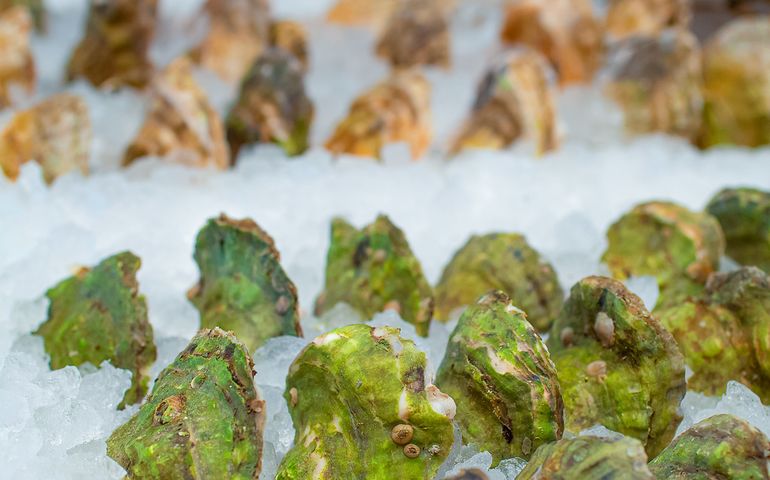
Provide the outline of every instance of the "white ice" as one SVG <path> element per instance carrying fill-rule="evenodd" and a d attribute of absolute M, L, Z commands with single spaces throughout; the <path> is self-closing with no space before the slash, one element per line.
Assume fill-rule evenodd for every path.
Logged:
<path fill-rule="evenodd" d="M 467 1 L 454 21 L 454 70 L 432 70 L 435 142 L 427 158 L 417 164 L 408 160 L 402 147 L 389 148 L 385 165 L 354 158 L 333 159 L 320 146 L 357 93 L 379 80 L 388 69 L 371 54 L 373 35 L 366 30 L 325 25 L 318 17 L 328 1 L 274 0 L 276 15 L 304 20 L 310 28 L 313 64 L 307 87 L 318 111 L 312 136 L 315 147 L 302 157 L 288 160 L 272 146 L 244 150 L 235 169 L 227 172 L 196 171 L 154 160 L 143 161 L 126 171 L 117 170 L 122 149 L 138 130 L 148 101 L 135 92 L 105 93 L 81 83 L 63 87 L 62 71 L 85 18 L 85 0 L 50 0 L 51 34 L 33 41 L 40 79 L 39 91 L 21 106 L 64 88 L 85 96 L 96 128 L 89 179 L 72 174 L 46 187 L 35 164 L 26 166 L 15 185 L 0 178 L 0 463 L 5 477 L 24 479 L 122 478 L 121 469 L 105 455 L 105 437 L 132 412 L 114 410 L 128 382 L 127 373 L 108 366 L 50 370 L 40 340 L 29 335 L 45 318 L 44 291 L 80 265 L 89 265 L 126 248 L 141 256 L 140 286 L 147 299 L 160 354 L 152 375 L 171 362 L 198 328 L 198 314 L 185 298 L 185 291 L 196 282 L 198 273 L 191 256 L 195 235 L 206 219 L 223 212 L 235 217 L 252 217 L 275 238 L 285 269 L 298 287 L 307 339 L 275 339 L 256 354 L 257 382 L 267 404 L 265 478 L 269 478 L 293 439 L 283 395 L 283 376 L 292 358 L 310 337 L 332 326 L 358 321 L 341 309 L 319 320 L 311 316 L 313 301 L 322 288 L 330 218 L 340 214 L 361 227 L 383 211 L 405 232 L 430 281 L 436 281 L 449 258 L 472 234 L 499 231 L 521 232 L 555 266 L 565 290 L 582 277 L 607 271 L 599 264 L 606 227 L 637 202 L 665 198 L 699 210 L 716 191 L 726 185 L 747 185 L 770 189 L 770 149 L 719 148 L 702 153 L 681 140 L 656 134 L 636 139 L 623 138 L 619 112 L 592 87 L 570 88 L 558 96 L 563 142 L 561 150 L 536 160 L 525 142 L 505 152 L 471 152 L 447 162 L 444 148 L 471 105 L 477 81 L 495 52 L 499 14 Z M 161 0 L 162 32 L 151 54 L 160 65 L 192 43 L 199 30 L 184 34 L 201 0 Z M 683 407 L 687 423 L 721 409 L 737 412 L 767 432 L 766 410 L 740 386 L 731 385 L 725 398 L 716 400 L 688 394 Z M 452 326 L 436 324 L 428 340 L 416 339 L 436 369 Z M 198 76 L 219 110 L 225 112 L 235 89 L 201 71 Z M 649 306 L 657 293 L 641 278 L 629 283 Z M 392 313 L 383 313 L 374 323 L 400 325 L 408 338 L 415 334 Z M 478 451 L 474 464 L 483 466 L 489 457 Z"/>

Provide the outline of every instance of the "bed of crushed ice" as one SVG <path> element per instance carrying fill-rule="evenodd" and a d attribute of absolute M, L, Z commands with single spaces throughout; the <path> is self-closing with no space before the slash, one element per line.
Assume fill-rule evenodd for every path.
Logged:
<path fill-rule="evenodd" d="M 436 142 L 428 158 L 419 163 L 409 162 L 404 146 L 388 147 L 385 164 L 350 158 L 333 159 L 318 146 L 300 158 L 286 159 L 276 148 L 262 147 L 242 152 L 237 168 L 224 173 L 188 169 L 155 160 L 141 161 L 128 171 L 116 169 L 121 154 L 142 120 L 147 102 L 134 92 L 103 93 L 82 84 L 61 86 L 60 76 L 68 54 L 80 35 L 86 0 L 49 0 L 51 33 L 34 41 L 40 84 L 36 99 L 64 88 L 84 95 L 89 104 L 95 129 L 91 177 L 67 176 L 47 188 L 35 164 L 26 166 L 16 185 L 0 178 L 0 460 L 5 478 L 122 478 L 122 469 L 105 455 L 105 438 L 137 409 L 115 410 L 129 381 L 129 373 L 107 365 L 49 370 L 41 339 L 29 335 L 46 317 L 44 291 L 80 265 L 90 265 L 115 252 L 130 248 L 144 260 L 139 276 L 141 291 L 146 295 L 159 353 L 153 376 L 172 360 L 198 328 L 198 315 L 184 295 L 198 277 L 191 255 L 195 235 L 206 219 L 223 211 L 234 217 L 251 216 L 275 238 L 286 270 L 299 288 L 306 339 L 285 337 L 272 340 L 255 353 L 256 380 L 268 406 L 263 478 L 271 478 L 294 433 L 282 396 L 284 375 L 295 354 L 317 333 L 356 319 L 343 307 L 318 320 L 310 314 L 311 304 L 322 286 L 330 217 L 341 214 L 361 226 L 383 211 L 402 227 L 431 281 L 437 280 L 444 264 L 472 232 L 519 231 L 554 264 L 565 289 L 585 275 L 604 272 L 598 260 L 604 246 L 603 232 L 614 219 L 635 203 L 653 198 L 670 199 L 699 210 L 713 193 L 725 185 L 752 185 L 770 189 L 770 149 L 727 148 L 701 152 L 674 137 L 652 136 L 630 140 L 622 136 L 619 113 L 589 86 L 561 92 L 558 102 L 564 144 L 558 152 L 536 159 L 526 143 L 502 153 L 474 152 L 447 162 L 443 154 L 445 145 L 470 105 L 478 78 L 496 49 L 497 14 L 482 1 L 461 9 L 453 25 L 454 71 L 429 71 L 434 86 L 433 107 Z M 276 16 L 304 19 L 310 28 L 313 64 L 307 84 L 317 108 L 313 140 L 319 146 L 357 93 L 386 74 L 386 66 L 371 55 L 372 34 L 364 30 L 325 25 L 319 18 L 328 0 L 281 0 L 272 2 Z M 685 419 L 679 430 L 717 412 L 734 412 L 770 435 L 770 411 L 746 388 L 731 383 L 722 399 L 688 393 L 682 406 Z M 152 55 L 160 65 L 187 49 L 206 25 L 193 16 L 202 0 L 161 0 L 162 25 Z M 488 468 L 492 457 L 469 446 L 456 447 L 443 472 L 461 465 Z M 452 325 L 434 324 L 429 339 L 417 339 L 436 367 Z M 198 77 L 220 110 L 225 111 L 234 91 L 203 71 Z M 658 290 L 650 278 L 633 279 L 630 287 L 652 305 Z M 489 474 L 493 480 L 514 479 L 522 462 L 510 459 Z M 414 337 L 412 328 L 391 312 L 375 317 L 377 323 L 403 327 L 404 336 Z"/>

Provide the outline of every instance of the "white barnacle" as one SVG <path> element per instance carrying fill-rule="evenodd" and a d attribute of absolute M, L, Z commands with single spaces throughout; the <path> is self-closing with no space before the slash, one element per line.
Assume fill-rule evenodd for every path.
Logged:
<path fill-rule="evenodd" d="M 390 333 L 386 327 L 375 327 L 372 331 L 372 336 L 377 340 L 379 340 L 386 337 L 390 335 Z"/>
<path fill-rule="evenodd" d="M 314 344 L 318 346 L 323 346 L 328 344 L 341 338 L 340 334 L 332 333 L 329 333 L 316 337 L 313 341 Z"/>
<path fill-rule="evenodd" d="M 513 314 L 521 315 L 525 317 L 527 316 L 525 312 L 512 304 L 513 303 L 509 303 L 506 307 L 506 313 Z"/>
<path fill-rule="evenodd" d="M 614 322 L 605 312 L 599 312 L 596 316 L 593 328 L 596 335 L 603 347 L 607 348 L 614 344 L 614 333 L 615 329 Z"/>
<path fill-rule="evenodd" d="M 426 388 L 427 398 L 433 410 L 451 420 L 454 419 L 456 412 L 456 405 L 453 399 L 439 390 L 435 385 L 428 385 Z"/>
<path fill-rule="evenodd" d="M 597 378 L 598 380 L 602 381 L 606 378 L 607 372 L 607 363 L 601 360 L 597 360 L 588 364 L 586 367 L 586 374 L 591 377 Z"/>
<path fill-rule="evenodd" d="M 407 422 L 409 415 L 409 407 L 406 386 L 402 391 L 399 400 L 398 416 L 402 421 Z"/>

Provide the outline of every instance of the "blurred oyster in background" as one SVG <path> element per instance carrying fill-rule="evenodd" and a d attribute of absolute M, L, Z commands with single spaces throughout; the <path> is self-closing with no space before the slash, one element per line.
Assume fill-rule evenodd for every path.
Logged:
<path fill-rule="evenodd" d="M 304 71 L 307 71 L 309 64 L 307 38 L 307 33 L 305 27 L 300 22 L 285 20 L 273 21 L 270 26 L 270 43 L 273 47 L 280 48 L 292 54 L 301 64 Z"/>
<path fill-rule="evenodd" d="M 770 443 L 765 435 L 745 421 L 732 415 L 723 414 L 713 416 L 691 427 L 679 436 L 650 463 L 649 467 L 655 478 L 664 479 L 764 479 L 770 478 L 770 471 L 768 467 L 768 452 L 770 452 Z"/>
<path fill-rule="evenodd" d="M 202 10 L 208 16 L 210 23 L 208 33 L 200 44 L 191 51 L 190 55 L 196 63 L 215 72 L 223 79 L 229 82 L 238 82 L 245 75 L 256 59 L 267 47 L 269 43 L 270 17 L 268 0 L 207 0 Z"/>
<path fill-rule="evenodd" d="M 3 10 L 0 14 L 0 110 L 12 104 L 14 88 L 20 88 L 29 93 L 34 92 L 36 81 L 36 70 L 30 46 L 31 19 L 29 14 L 22 6 Z"/>
<path fill-rule="evenodd" d="M 380 159 L 383 147 L 388 143 L 405 142 L 410 148 L 412 158 L 416 160 L 422 156 L 429 146 L 432 135 L 430 101 L 431 85 L 423 75 L 415 71 L 405 70 L 395 72 L 388 78 L 364 93 L 353 102 L 345 119 L 338 124 L 335 131 L 326 143 L 326 148 L 334 154 L 347 154 Z"/>
<path fill-rule="evenodd" d="M 222 214 L 218 218 L 210 219 L 197 235 L 194 257 L 201 274 L 199 281 L 188 293 L 188 299 L 199 309 L 202 328 L 219 327 L 234 333 L 252 352 L 270 338 L 284 335 L 303 336 L 299 321 L 298 297 L 295 285 L 288 277 L 280 264 L 280 256 L 272 238 L 251 219 L 235 220 Z"/>
<path fill-rule="evenodd" d="M 750 388 L 766 402 L 770 401 L 770 370 L 767 363 L 770 358 L 770 342 L 767 337 L 770 330 L 770 278 L 756 267 L 744 267 L 733 272 L 713 274 L 708 281 L 705 293 L 657 310 L 654 314 L 675 338 L 693 374 L 688 380 L 688 388 L 711 396 L 724 394 L 726 383 L 731 380 L 739 381 Z"/>
<path fill-rule="evenodd" d="M 431 383 L 426 374 L 426 356 L 411 341 L 400 336 L 400 330 L 390 327 L 371 327 L 359 324 L 339 328 L 316 338 L 298 355 L 289 368 L 284 397 L 288 404 L 295 432 L 294 445 L 282 461 L 275 480 L 385 478 L 419 480 L 432 480 L 451 450 L 454 438 L 452 421 L 456 407 L 453 400 Z"/>
<path fill-rule="evenodd" d="M 735 19 L 743 16 L 770 15 L 770 3 L 766 0 L 691 0 L 692 19 L 690 23 L 690 28 L 703 43 L 712 37 L 721 27 Z"/>
<path fill-rule="evenodd" d="M 751 188 L 728 188 L 719 192 L 708 204 L 707 211 L 718 220 L 724 232 L 726 240 L 726 252 L 729 257 L 743 265 L 755 265 L 770 274 L 770 192 Z"/>
<path fill-rule="evenodd" d="M 338 0 L 334 6 L 328 11 L 327 18 L 330 22 L 353 25 L 373 25 L 378 26 L 383 25 L 392 14 L 403 3 L 407 3 L 402 0 Z"/>
<path fill-rule="evenodd" d="M 153 74 L 153 66 L 148 56 L 148 52 L 155 33 L 157 18 L 157 0 L 91 0 L 85 34 L 73 53 L 67 68 L 67 77 L 69 81 L 83 77 L 95 86 L 100 87 L 117 88 L 125 86 L 144 88 L 150 81 Z"/>
<path fill-rule="evenodd" d="M 687 30 L 692 15 L 691 6 L 692 0 L 609 0 L 606 21 L 606 33 L 615 38 L 623 38 L 637 35 L 654 37 L 665 29 L 674 28 Z"/>
<path fill-rule="evenodd" d="M 450 38 L 449 21 L 439 0 L 413 0 L 402 2 L 389 19 L 385 28 L 378 41 L 376 48 L 376 53 L 391 64 L 394 68 L 406 68 L 424 65 L 432 65 L 444 67 L 449 67 L 451 62 L 450 55 Z"/>
<path fill-rule="evenodd" d="M 160 373 L 147 400 L 130 420 L 115 430 L 107 441 L 107 454 L 127 471 L 126 479 L 153 479 L 184 480 L 193 478 L 226 479 L 257 479 L 261 470 L 265 414 L 265 403 L 256 391 L 254 383 L 254 366 L 249 350 L 231 333 L 215 328 L 211 330 L 201 330 L 171 364 Z"/>
<path fill-rule="evenodd" d="M 603 29 L 600 21 L 594 14 L 591 0 L 522 0 L 508 4 L 503 28 L 501 34 L 502 42 L 509 44 L 525 44 L 543 54 L 554 66 L 561 84 L 589 83 L 602 62 L 603 50 Z"/>
<path fill-rule="evenodd" d="M 243 79 L 237 99 L 226 119 L 227 138 L 234 164 L 240 149 L 244 146 L 257 143 L 274 143 L 282 147 L 288 155 L 299 155 L 309 148 L 309 132 L 314 116 L 314 105 L 306 93 L 303 67 L 299 60 L 289 52 L 280 48 L 271 48 L 264 52 L 257 60 Z"/>
<path fill-rule="evenodd" d="M 456 153 L 466 149 L 484 148 L 497 150 L 506 148 L 520 138 L 527 138 L 535 142 L 537 154 L 542 154 L 557 147 L 556 117 L 551 87 L 549 83 L 548 66 L 544 58 L 536 51 L 526 48 L 520 48 L 500 57 L 486 74 L 481 83 L 470 116 L 452 145 L 451 152 Z"/>
<path fill-rule="evenodd" d="M 721 29 L 704 48 L 704 94 L 705 106 L 702 145 L 707 147 L 719 144 L 732 144 L 754 147 L 770 143 L 770 15 L 734 20 Z"/>
<path fill-rule="evenodd" d="M 0 165 L 6 176 L 13 180 L 19 176 L 21 166 L 28 161 L 34 161 L 41 165 L 44 178 L 50 184 L 58 177 L 75 170 L 88 174 L 88 163 L 92 139 L 92 128 L 88 107 L 83 99 L 78 96 L 66 93 L 61 93 L 50 97 L 27 110 L 17 112 L 0 134 Z"/>
<path fill-rule="evenodd" d="M 526 240 L 522 235 L 494 233 L 481 236 L 472 236 L 465 245 L 458 250 L 446 266 L 435 289 L 436 299 L 435 319 L 442 321 L 450 320 L 454 312 L 463 307 L 474 304 L 478 298 L 492 290 L 501 290 L 509 296 L 512 304 L 526 312 L 528 321 L 539 331 L 547 331 L 562 307 L 564 294 L 555 271 Z"/>
<path fill-rule="evenodd" d="M 367 320 L 377 313 L 387 309 L 395 310 L 405 321 L 414 324 L 418 335 L 427 336 L 433 311 L 433 292 L 424 275 L 420 263 L 412 252 L 404 234 L 387 216 L 381 215 L 372 223 L 359 231 L 341 218 L 334 218 L 331 227 L 331 239 L 327 257 L 324 291 L 316 299 L 315 312 L 318 317 L 339 303 L 347 303 Z"/>
<path fill-rule="evenodd" d="M 210 104 L 206 95 L 193 78 L 190 61 L 183 57 L 173 62 L 157 75 L 151 86 L 152 105 L 144 124 L 124 155 L 123 164 L 128 165 L 145 156 L 169 157 L 172 161 L 198 167 L 214 166 L 220 169 L 228 168 L 230 161 L 223 123 L 218 114 Z"/>
<path fill-rule="evenodd" d="M 701 55 L 696 38 L 688 30 L 667 30 L 652 36 L 632 36 L 614 43 L 608 53 L 606 71 L 608 84 L 604 87 L 607 95 L 619 104 L 625 113 L 625 128 L 629 134 L 642 134 L 654 132 L 663 132 L 696 140 L 700 132 L 703 104 L 703 98 L 701 93 L 702 79 Z"/>
<path fill-rule="evenodd" d="M 497 291 L 486 295 L 465 311 L 450 337 L 446 354 L 437 373 L 436 383 L 439 388 L 454 399 L 457 405 L 456 421 L 461 431 L 464 444 L 472 444 L 493 455 L 493 467 L 503 459 L 514 457 L 528 458 L 539 446 L 559 439 L 564 431 L 563 404 L 555 367 L 543 342 L 527 319 L 526 314 L 517 308 L 503 292 Z"/>
<path fill-rule="evenodd" d="M 140 293 L 136 276 L 142 261 L 130 252 L 123 252 L 105 259 L 93 268 L 82 267 L 71 277 L 64 280 L 45 293 L 50 302 L 47 319 L 35 333 L 43 337 L 46 351 L 50 357 L 51 369 L 59 369 L 69 365 L 78 366 L 88 362 L 97 367 L 104 361 L 108 361 L 115 367 L 129 370 L 132 374 L 131 387 L 126 391 L 120 407 L 141 402 L 146 393 L 149 380 L 149 370 L 156 358 L 156 349 L 153 337 L 153 330 L 148 318 L 146 300 Z"/>
<path fill-rule="evenodd" d="M 334 23 L 349 25 L 369 26 L 378 29 L 382 28 L 389 20 L 398 9 L 402 8 L 411 3 L 417 3 L 410 0 L 337 0 L 336 4 L 327 12 L 327 20 Z M 447 14 L 451 12 L 458 0 L 435 0 Z"/>
<path fill-rule="evenodd" d="M 21 6 L 27 9 L 34 22 L 35 28 L 38 32 L 44 32 L 47 27 L 46 9 L 43 0 L 0 0 L 0 13 L 5 12 L 17 6 Z"/>
<path fill-rule="evenodd" d="M 652 480 L 656 478 L 647 467 L 647 456 L 641 443 L 636 439 L 620 436 L 616 438 L 582 436 L 563 440 L 542 446 L 535 453 L 528 464 L 516 478 L 520 480 L 571 480 L 575 479 L 590 480 L 622 479 L 627 480 Z"/>
<path fill-rule="evenodd" d="M 658 302 L 658 306 L 676 302 L 691 295 L 699 293 L 711 273 L 718 270 L 720 258 L 725 250 L 724 236 L 717 220 L 707 213 L 693 212 L 675 203 L 654 201 L 637 205 L 608 228 L 607 235 L 608 245 L 602 257 L 614 278 L 624 280 L 632 276 L 652 275 L 657 278 L 661 293 Z"/>
<path fill-rule="evenodd" d="M 648 455 L 653 457 L 670 442 L 682 417 L 678 409 L 686 389 L 684 360 L 673 337 L 647 310 L 641 300 L 616 280 L 602 277 L 586 277 L 573 287 L 561 313 L 553 324 L 547 343 L 548 349 L 555 364 L 565 408 L 565 429 L 571 432 L 579 432 L 598 424 L 641 441 Z"/>

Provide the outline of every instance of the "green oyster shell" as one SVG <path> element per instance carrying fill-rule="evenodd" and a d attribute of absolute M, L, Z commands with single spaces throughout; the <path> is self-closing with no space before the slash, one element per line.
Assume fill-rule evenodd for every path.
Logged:
<path fill-rule="evenodd" d="M 239 151 L 243 146 L 258 143 L 274 143 L 280 146 L 290 155 L 299 155 L 309 148 L 309 133 L 314 115 L 314 106 L 305 91 L 304 80 L 304 68 L 299 60 L 291 53 L 281 48 L 271 48 L 264 52 L 256 61 L 242 81 L 238 97 L 225 122 L 228 142 L 232 153 L 232 158 L 236 158 Z"/>
<path fill-rule="evenodd" d="M 200 310 L 202 328 L 211 328 L 215 326 L 232 331 L 252 352 L 270 338 L 283 335 L 303 336 L 299 321 L 298 298 L 296 288 L 280 265 L 280 256 L 271 237 L 250 219 L 234 220 L 222 215 L 215 219 L 210 219 L 197 236 L 194 258 L 201 272 L 201 279 L 188 293 L 189 300 Z"/>
<path fill-rule="evenodd" d="M 538 252 L 530 246 L 522 235 L 510 233 L 494 233 L 481 236 L 472 236 L 466 244 L 456 252 L 445 268 L 436 289 L 436 319 L 443 321 L 449 320 L 454 310 L 474 303 L 479 296 L 491 290 L 498 289 L 509 295 L 513 304 L 527 313 L 527 320 L 540 331 L 547 331 L 563 304 L 564 294 L 553 267 L 541 258 Z"/>
<path fill-rule="evenodd" d="M 713 396 L 722 394 L 729 380 L 739 381 L 753 390 L 766 402 L 770 401 L 770 324 L 770 277 L 756 267 L 744 267 L 733 272 L 712 274 L 702 295 L 672 306 L 656 311 L 656 316 L 675 338 L 693 373 L 687 384 L 690 389 Z"/>
<path fill-rule="evenodd" d="M 665 447 L 671 439 L 681 418 L 678 409 L 685 392 L 684 360 L 671 334 L 648 312 L 639 298 L 630 292 L 618 281 L 602 277 L 588 277 L 575 284 L 561 313 L 552 327 L 547 345 L 556 367 L 565 407 L 565 428 L 576 433 L 599 423 L 610 429 L 640 440 L 651 457 Z"/>
<path fill-rule="evenodd" d="M 128 479 L 230 479 L 239 480 L 256 479 L 261 471 L 262 440 L 265 411 L 263 402 L 258 396 L 253 383 L 253 363 L 246 347 L 230 333 L 216 328 L 200 331 L 170 365 L 159 375 L 147 400 L 129 421 L 116 429 L 107 441 L 107 454 L 126 469 Z"/>
<path fill-rule="evenodd" d="M 729 188 L 723 190 L 710 200 L 706 210 L 718 220 L 724 232 L 726 240 L 726 254 L 743 265 L 755 265 L 770 274 L 770 192 L 749 188 Z"/>
<path fill-rule="evenodd" d="M 768 458 L 770 443 L 764 434 L 743 420 L 728 414 L 724 414 L 711 417 L 696 424 L 680 435 L 649 464 L 650 469 L 658 479 L 691 480 L 728 479 L 739 480 L 769 479 Z"/>
<path fill-rule="evenodd" d="M 122 252 L 106 259 L 91 269 L 82 268 L 73 276 L 61 282 L 45 293 L 49 300 L 48 319 L 34 333 L 43 337 L 45 348 L 50 357 L 50 365 L 53 370 L 70 365 L 78 366 L 87 362 L 97 366 L 107 360 L 115 367 L 132 371 L 132 385 L 126 392 L 119 408 L 141 401 L 146 393 L 149 379 L 148 370 L 156 358 L 156 349 L 153 339 L 153 331 L 148 319 L 145 297 L 139 294 L 136 274 L 142 261 L 130 252 Z"/>
<path fill-rule="evenodd" d="M 466 310 L 450 338 L 444 359 L 438 371 L 436 383 L 442 391 L 454 398 L 458 409 L 456 420 L 466 444 L 473 444 L 483 451 L 489 451 L 493 457 L 493 466 L 503 459 L 513 457 L 527 458 L 540 445 L 559 439 L 563 430 L 563 405 L 555 368 L 543 342 L 528 321 L 525 313 L 515 307 L 503 292 L 497 291 L 482 297 L 479 302 Z"/>
<path fill-rule="evenodd" d="M 412 252 L 403 232 L 384 215 L 379 215 L 375 221 L 361 230 L 356 229 L 344 220 L 337 218 L 332 221 L 330 245 L 327 256 L 325 288 L 316 301 L 315 312 L 320 315 L 342 302 L 347 303 L 367 320 L 384 309 L 395 309 L 405 321 L 414 324 L 419 335 L 427 336 L 433 310 L 433 292 L 424 275 L 419 262 Z"/>
<path fill-rule="evenodd" d="M 317 338 L 298 355 L 289 369 L 285 395 L 296 432 L 294 446 L 284 458 L 275 480 L 303 479 L 433 479 L 453 445 L 452 417 L 456 408 L 452 399 L 427 383 L 425 377 L 426 355 L 415 348 L 414 342 L 399 337 L 399 330 L 388 327 L 372 327 L 358 324 L 336 329 Z M 391 437 L 394 427 L 409 429 L 411 433 L 397 442 Z"/>
<path fill-rule="evenodd" d="M 603 438 L 587 436 L 582 436 L 544 445 L 537 450 L 524 470 L 518 476 L 516 480 L 654 480 L 655 478 L 646 465 L 647 459 L 644 448 L 638 440 L 629 437 L 611 438 Z"/>
<path fill-rule="evenodd" d="M 700 292 L 710 273 L 718 270 L 720 258 L 724 252 L 724 236 L 716 219 L 706 213 L 693 212 L 675 203 L 655 201 L 638 205 L 625 214 L 607 230 L 608 246 L 602 257 L 614 278 L 624 280 L 631 276 L 651 275 L 657 278 L 661 293 L 658 302 L 658 306 L 675 303 Z"/>

